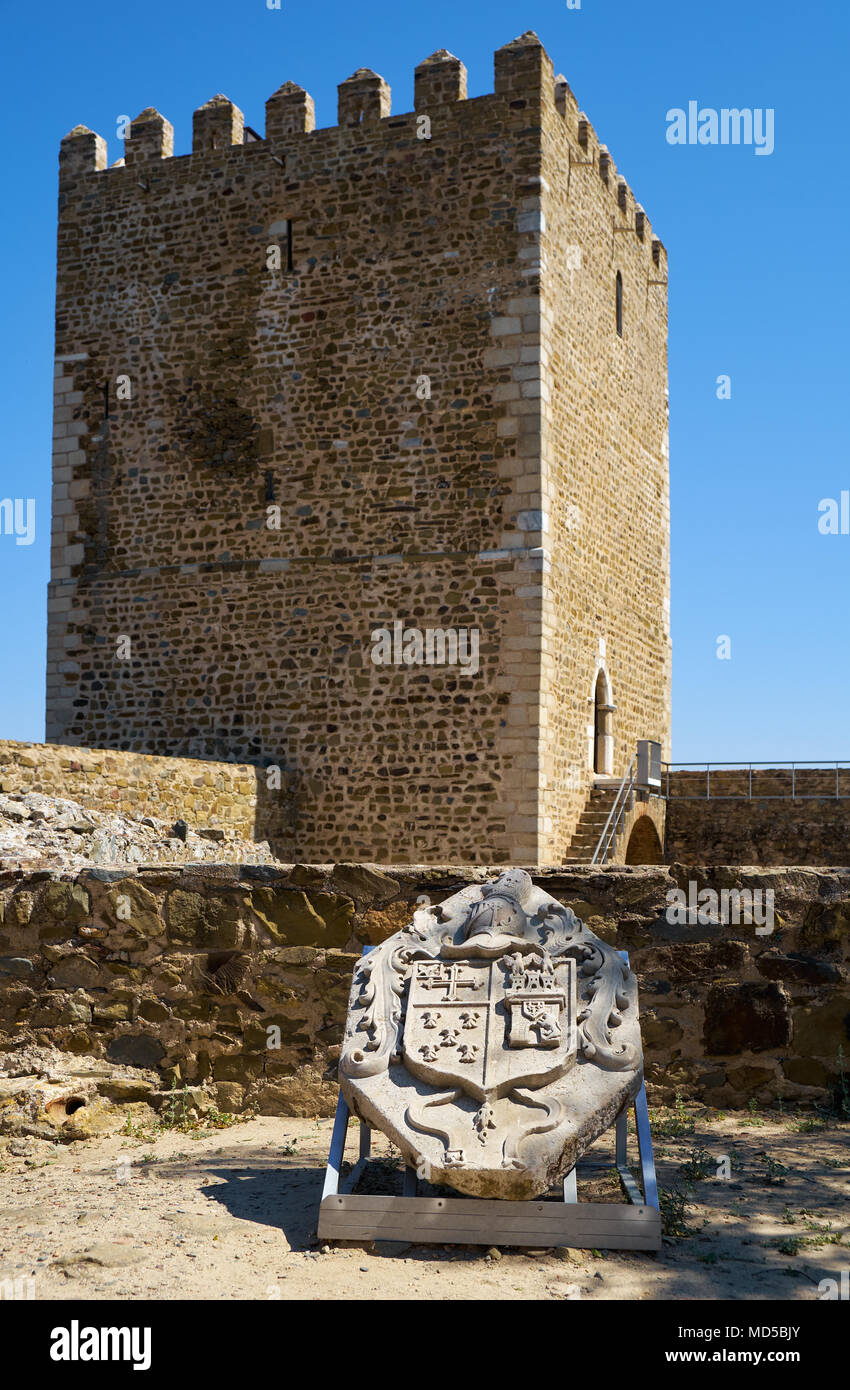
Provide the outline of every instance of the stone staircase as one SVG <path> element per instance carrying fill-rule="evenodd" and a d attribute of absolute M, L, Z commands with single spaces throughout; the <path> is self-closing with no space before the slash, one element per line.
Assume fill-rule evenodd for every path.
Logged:
<path fill-rule="evenodd" d="M 620 778 L 613 779 L 598 779 L 591 791 L 566 854 L 566 860 L 573 862 L 589 863 L 595 850 L 617 796 Z"/>

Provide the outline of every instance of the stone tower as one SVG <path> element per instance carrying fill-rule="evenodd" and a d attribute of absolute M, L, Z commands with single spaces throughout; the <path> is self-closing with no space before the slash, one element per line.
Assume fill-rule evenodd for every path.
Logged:
<path fill-rule="evenodd" d="M 268 99 L 264 139 L 222 95 L 195 111 L 192 154 L 174 157 L 172 125 L 150 108 L 128 126 L 124 157 L 108 169 L 105 141 L 78 126 L 60 144 L 52 574 L 49 592 L 47 737 L 52 742 L 248 762 L 258 767 L 258 831 L 286 858 L 545 863 L 563 859 L 595 773 L 622 774 L 640 736 L 668 744 L 670 690 L 665 249 L 534 33 L 496 52 L 494 93 L 467 100 L 465 66 L 443 50 L 416 69 L 415 112 L 392 116 L 387 83 L 365 68 L 340 85 L 338 125 L 317 131 L 310 95 L 289 81 Z M 376 635 L 384 630 L 416 664 L 376 662 Z M 425 658 L 401 633 L 437 631 Z"/>

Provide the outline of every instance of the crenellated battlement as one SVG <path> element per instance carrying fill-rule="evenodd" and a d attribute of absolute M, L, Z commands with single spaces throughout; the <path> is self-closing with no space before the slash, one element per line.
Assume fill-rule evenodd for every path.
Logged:
<path fill-rule="evenodd" d="M 653 236 L 647 216 L 618 172 L 606 145 L 601 144 L 591 123 L 580 107 L 564 75 L 555 75 L 552 62 L 536 34 L 529 30 L 494 53 L 494 91 L 469 103 L 471 108 L 489 100 L 517 113 L 551 104 L 560 115 L 574 154 L 570 162 L 594 166 L 612 195 L 614 207 L 634 228 L 638 240 L 650 246 L 657 265 L 664 248 Z M 192 157 L 244 148 L 248 143 L 278 146 L 308 135 L 328 133 L 335 127 L 316 128 L 314 101 L 308 92 L 293 81 L 286 81 L 266 100 L 265 138 L 247 131 L 242 111 L 224 94 L 216 94 L 193 113 Z M 438 117 L 449 108 L 467 103 L 467 69 L 459 58 L 441 48 L 415 68 L 414 112 L 397 114 L 395 121 L 410 117 L 412 128 L 419 115 Z M 337 127 L 340 132 L 360 130 L 365 138 L 392 115 L 391 86 L 370 68 L 360 68 L 338 86 Z M 124 139 L 124 156 L 110 167 L 133 169 L 154 160 L 167 160 L 174 155 L 174 132 L 171 123 L 153 108 L 146 108 L 131 122 Z M 66 191 L 84 176 L 107 169 L 107 142 L 84 126 L 77 126 L 62 140 L 60 148 L 60 180 Z"/>
<path fill-rule="evenodd" d="M 608 147 L 601 142 L 589 118 L 580 109 L 566 79 L 560 75 L 555 79 L 555 103 L 563 119 L 571 143 L 577 147 L 577 158 L 570 161 L 584 167 L 597 170 L 600 180 L 612 196 L 612 215 L 616 217 L 622 229 L 632 228 L 638 240 L 650 249 L 653 263 L 666 269 L 666 252 L 662 242 L 652 235 L 652 227 L 643 206 L 638 202 L 626 180 L 619 174 Z"/>

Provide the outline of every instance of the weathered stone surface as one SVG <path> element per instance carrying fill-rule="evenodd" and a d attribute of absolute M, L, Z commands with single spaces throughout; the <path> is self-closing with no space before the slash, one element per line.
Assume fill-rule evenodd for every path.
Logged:
<path fill-rule="evenodd" d="M 214 1089 L 218 1107 L 225 1113 L 237 1114 L 241 1112 L 244 1106 L 244 1087 L 233 1081 L 221 1081 L 216 1083 Z M 275 1110 L 270 1113 L 277 1113 Z"/>
<path fill-rule="evenodd" d="M 270 1035 L 276 1042 L 279 1034 L 281 1044 L 310 1044 L 309 1021 L 305 1013 L 290 1015 L 280 1012 L 268 1011 L 263 1014 L 262 1021 L 250 1024 L 244 1029 L 243 1040 L 246 1051 L 266 1050 L 270 1045 L 269 1029 L 278 1030 Z M 274 1059 L 274 1051 L 271 1051 L 270 1060 Z"/>
<path fill-rule="evenodd" d="M 157 1068 L 165 1055 L 165 1048 L 158 1039 L 148 1034 L 120 1033 L 111 1040 L 106 1051 L 108 1058 L 123 1065 L 151 1069 Z"/>
<path fill-rule="evenodd" d="M 371 945 L 378 945 L 403 928 L 412 918 L 416 905 L 407 900 L 392 903 L 381 909 L 371 908 L 364 912 L 358 922 L 357 929 L 358 940 Z"/>
<path fill-rule="evenodd" d="M 307 946 L 298 946 L 296 947 L 285 947 L 273 952 L 273 959 L 283 965 L 289 967 L 305 966 L 313 964 L 321 957 L 318 948 Z"/>
<path fill-rule="evenodd" d="M 850 899 L 845 898 L 831 903 L 812 903 L 807 909 L 801 931 L 801 940 L 806 948 L 837 948 L 850 937 Z"/>
<path fill-rule="evenodd" d="M 10 925 L 17 925 L 24 926 L 30 921 L 34 907 L 35 895 L 25 890 L 20 890 L 13 893 L 5 905 L 4 921 Z"/>
<path fill-rule="evenodd" d="M 845 972 L 833 963 L 813 956 L 796 953 L 786 954 L 777 951 L 764 953 L 756 959 L 755 964 L 760 974 L 769 979 L 801 982 L 814 985 L 824 985 L 841 983 L 846 977 Z"/>
<path fill-rule="evenodd" d="M 256 769 L 250 765 L 148 756 L 125 751 L 0 740 L 0 775 L 4 789 L 13 795 L 0 797 L 0 820 L 29 821 L 34 796 L 62 797 L 67 827 L 55 826 L 85 836 L 108 816 L 126 815 L 147 825 L 155 833 L 135 835 L 145 843 L 144 861 L 150 863 L 156 856 L 157 826 L 172 822 L 191 806 L 196 824 L 224 826 L 227 842 L 252 841 L 256 806 Z M 204 850 L 192 833 L 190 847 L 194 857 L 203 857 Z"/>
<path fill-rule="evenodd" d="M 171 1016 L 171 1010 L 159 1000 L 153 999 L 145 999 L 140 1002 L 138 1009 L 138 1016 L 149 1022 L 162 1022 Z"/>
<path fill-rule="evenodd" d="M 713 984 L 708 992 L 704 1030 L 705 1045 L 709 1054 L 737 1054 L 748 1050 L 761 1051 L 787 1043 L 790 1038 L 789 1000 L 781 986 L 773 982 L 761 984 L 747 982 Z"/>
<path fill-rule="evenodd" d="M 256 1106 L 258 1113 L 289 1116 L 307 1116 L 330 1117 L 335 1113 L 338 1095 L 337 1080 L 325 1079 L 309 1067 L 304 1067 L 296 1074 L 287 1078 L 280 1078 L 272 1085 L 263 1086 L 257 1093 Z M 249 1090 L 248 1096 L 249 1102 L 254 1092 Z"/>
<path fill-rule="evenodd" d="M 839 1048 L 843 1049 L 845 1058 L 850 1057 L 850 994 L 844 993 L 835 995 L 824 1003 L 799 1010 L 794 1019 L 794 1050 L 805 1057 L 837 1058 Z"/>
<path fill-rule="evenodd" d="M 775 1074 L 774 1068 L 749 1065 L 730 1069 L 727 1075 L 728 1084 L 738 1091 L 745 1091 L 747 1095 L 751 1095 L 771 1081 Z"/>
<path fill-rule="evenodd" d="M 123 1001 L 114 1001 L 110 1003 L 102 1003 L 95 1006 L 94 1011 L 94 1021 L 99 1024 L 108 1024 L 130 1019 L 130 1004 Z"/>
<path fill-rule="evenodd" d="M 321 940 L 324 934 L 325 924 L 305 891 L 297 890 L 276 891 L 256 888 L 252 895 L 252 905 L 259 919 L 271 934 L 274 940 L 286 944 L 312 943 Z"/>
<path fill-rule="evenodd" d="M 14 1022 L 20 1012 L 33 1010 L 36 1006 L 37 996 L 34 990 L 22 985 L 18 987 L 8 985 L 0 981 L 0 1020 L 7 1022 Z"/>
<path fill-rule="evenodd" d="M 136 935 L 157 937 L 163 934 L 165 930 L 156 895 L 134 878 L 119 880 L 111 886 L 106 896 L 106 917 L 110 925 L 129 927 Z"/>
<path fill-rule="evenodd" d="M 241 1054 L 224 1054 L 216 1058 L 213 1065 L 213 1076 L 216 1081 L 232 1081 L 246 1086 L 263 1072 L 263 1057 L 249 1056 Z"/>
<path fill-rule="evenodd" d="M 747 945 L 736 941 L 720 941 L 709 943 L 693 941 L 669 946 L 651 946 L 642 958 L 641 973 L 645 979 L 656 974 L 672 984 L 683 985 L 693 982 L 703 983 L 720 975 L 740 973 L 748 958 L 749 952 Z"/>
<path fill-rule="evenodd" d="M 409 927 L 360 960 L 354 979 L 340 1067 L 342 1088 L 354 1112 L 383 1131 L 399 1146 L 406 1162 L 433 1181 L 482 1197 L 522 1199 L 544 1194 L 562 1177 L 637 1091 L 643 1075 L 635 979 L 617 953 L 589 932 L 575 917 L 520 870 L 508 870 L 492 883 L 463 889 L 435 909 L 419 909 Z"/>
<path fill-rule="evenodd" d="M 289 946 L 315 944 L 340 947 L 345 944 L 351 933 L 354 905 L 349 898 L 322 892 L 312 892 L 282 888 L 275 890 L 260 888 L 253 891 L 252 898 L 254 910 L 275 941 Z"/>
<path fill-rule="evenodd" d="M 352 898 L 359 908 L 383 904 L 398 896 L 399 886 L 395 879 L 391 878 L 375 865 L 339 863 L 334 866 L 332 876 L 333 886 Z"/>
<path fill-rule="evenodd" d="M 167 917 L 169 938 L 176 941 L 208 946 L 237 946 L 242 938 L 241 926 L 244 901 L 229 894 L 208 895 L 176 889 L 167 898 Z"/>
<path fill-rule="evenodd" d="M 58 1020 L 60 1024 L 69 1025 L 80 1023 L 87 1023 L 92 1022 L 93 1010 L 91 1001 L 85 997 L 72 996 L 66 999 Z"/>
<path fill-rule="evenodd" d="M 804 1058 L 796 1057 L 787 1059 L 783 1063 L 783 1071 L 788 1080 L 798 1085 L 823 1089 L 829 1085 L 833 1075 L 822 1061 L 812 1058 Z"/>
<path fill-rule="evenodd" d="M 60 1126 L 60 1137 L 67 1142 L 83 1140 L 112 1132 L 118 1127 L 115 1107 L 110 1100 L 95 1096 L 84 1106 L 71 1110 Z"/>
<path fill-rule="evenodd" d="M 90 920 L 90 899 L 85 889 L 75 883 L 55 882 L 47 885 L 42 891 L 36 909 L 41 926 L 39 934 L 57 939 L 75 934 L 77 927 Z"/>
<path fill-rule="evenodd" d="M 30 959 L 18 957 L 0 957 L 0 975 L 8 976 L 20 980 L 28 980 L 34 976 L 34 965 Z"/>
<path fill-rule="evenodd" d="M 101 1063 L 80 1064 L 75 1058 L 52 1049 L 25 1049 L 15 1056 L 3 1058 L 5 1075 L 0 1074 L 0 1134 L 48 1139 L 65 1143 L 81 1140 L 118 1129 L 120 1116 L 113 1103 L 128 1098 L 130 1090 L 146 1083 L 128 1081 L 126 1077 Z"/>
<path fill-rule="evenodd" d="M 90 915 L 90 901 L 88 893 L 79 884 L 61 881 L 48 883 L 41 892 L 38 901 L 39 912 L 70 925 L 77 925 L 87 920 Z"/>
<path fill-rule="evenodd" d="M 103 987 L 105 974 L 102 966 L 88 955 L 85 950 L 63 949 L 62 954 L 52 962 L 49 972 L 49 978 L 55 985 L 70 988 Z"/>
<path fill-rule="evenodd" d="M 651 1049 L 656 1047 L 666 1049 L 678 1043 L 683 1038 L 683 1028 L 676 1018 L 661 1016 L 653 1012 L 644 1012 L 641 1022 L 641 1030 L 644 1045 L 646 1049 Z"/>
<path fill-rule="evenodd" d="M 97 1089 L 99 1094 L 114 1102 L 128 1102 L 149 1101 L 155 1092 L 157 1083 L 151 1080 L 140 1078 L 116 1077 L 105 1079 L 97 1083 Z"/>
<path fill-rule="evenodd" d="M 326 886 L 327 872 L 324 867 L 305 864 L 294 864 L 289 872 L 287 881 L 294 886 L 306 888 L 306 887 L 322 889 Z"/>

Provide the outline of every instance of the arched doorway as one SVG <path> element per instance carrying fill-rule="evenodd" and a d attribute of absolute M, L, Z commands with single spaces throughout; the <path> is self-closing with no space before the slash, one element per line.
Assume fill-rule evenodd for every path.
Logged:
<path fill-rule="evenodd" d="M 625 864 L 630 865 L 648 865 L 661 863 L 663 852 L 658 832 L 654 822 L 649 815 L 644 814 L 637 818 L 631 832 L 626 851 Z"/>
<path fill-rule="evenodd" d="M 612 702 L 610 682 L 603 666 L 597 674 L 594 690 L 594 722 L 593 769 L 595 774 L 610 776 L 613 772 L 613 719 L 614 707 Z"/>

